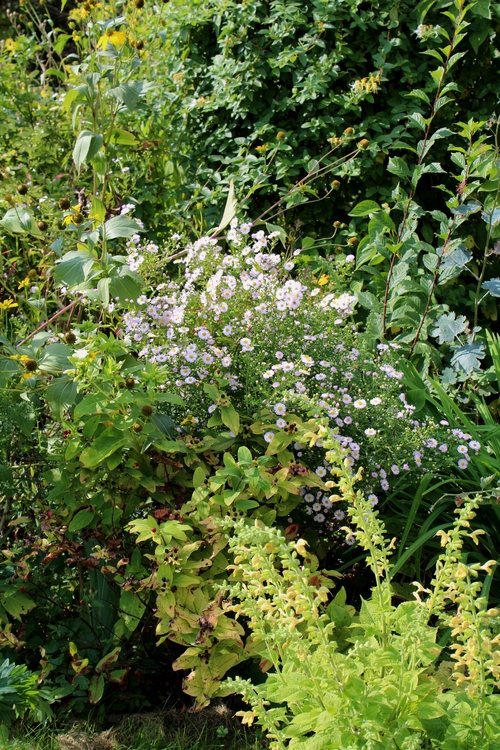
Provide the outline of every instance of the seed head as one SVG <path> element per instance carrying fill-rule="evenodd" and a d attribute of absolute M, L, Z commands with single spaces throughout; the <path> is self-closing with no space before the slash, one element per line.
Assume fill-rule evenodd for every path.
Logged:
<path fill-rule="evenodd" d="M 353 246 L 357 245 L 359 240 L 358 239 L 357 237 L 352 237 L 348 239 L 348 245 Z"/>
<path fill-rule="evenodd" d="M 40 231 L 46 231 L 48 228 L 48 224 L 46 221 L 42 220 L 41 220 L 37 222 L 37 226 Z"/>
<path fill-rule="evenodd" d="M 333 225 L 335 228 L 339 228 L 341 226 L 341 222 L 337 220 L 338 221 L 335 221 Z"/>
<path fill-rule="evenodd" d="M 37 368 L 37 364 L 36 360 L 32 359 L 28 359 L 24 360 L 23 364 L 25 368 L 28 372 L 35 372 Z"/>
<path fill-rule="evenodd" d="M 134 0 L 134 4 L 137 9 L 142 9 L 144 6 L 144 0 Z"/>
<path fill-rule="evenodd" d="M 64 339 L 67 344 L 71 345 L 76 343 L 76 336 L 73 332 L 69 331 L 65 334 Z"/>
<path fill-rule="evenodd" d="M 19 184 L 17 188 L 17 192 L 21 195 L 26 195 L 28 192 L 28 186 L 25 184 Z"/>
<path fill-rule="evenodd" d="M 67 210 L 70 208 L 71 204 L 70 200 L 65 197 L 63 197 L 59 199 L 58 204 L 60 209 L 63 210 Z"/>
<path fill-rule="evenodd" d="M 146 404 L 142 406 L 141 411 L 142 415 L 146 417 L 152 416 L 153 410 L 151 406 L 152 405 Z"/>
<path fill-rule="evenodd" d="M 283 131 L 279 131 L 277 134 L 277 138 L 278 140 L 282 140 L 286 138 L 286 133 Z"/>
<path fill-rule="evenodd" d="M 74 213 L 76 214 L 72 215 L 71 220 L 74 225 L 78 226 L 82 224 L 84 220 L 84 218 L 81 213 Z"/>
<path fill-rule="evenodd" d="M 370 142 L 367 138 L 363 139 L 357 144 L 359 149 L 364 150 L 366 150 L 370 144 Z"/>
<path fill-rule="evenodd" d="M 27 274 L 30 279 L 34 279 L 37 278 L 37 271 L 34 269 L 30 269 Z"/>
<path fill-rule="evenodd" d="M 135 423 L 132 428 L 134 432 L 139 433 L 143 430 L 143 426 L 139 423 Z"/>
<path fill-rule="evenodd" d="M 139 51 L 143 49 L 144 47 L 144 42 L 141 40 L 137 40 L 135 43 L 135 48 Z"/>
<path fill-rule="evenodd" d="M 334 191 L 335 190 L 339 189 L 341 184 L 339 180 L 334 180 L 333 182 L 332 180 L 331 187 Z"/>
<path fill-rule="evenodd" d="M 125 383 L 126 388 L 130 390 L 132 390 L 133 389 L 135 385 L 135 381 L 133 378 L 129 377 L 130 378 L 126 378 Z"/>
<path fill-rule="evenodd" d="M 352 127 L 348 127 L 344 130 L 344 134 L 348 136 L 352 135 L 354 131 Z"/>

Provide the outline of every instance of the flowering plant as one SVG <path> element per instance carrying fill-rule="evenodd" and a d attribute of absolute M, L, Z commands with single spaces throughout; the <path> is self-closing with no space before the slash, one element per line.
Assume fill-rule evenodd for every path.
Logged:
<path fill-rule="evenodd" d="M 222 688 L 240 693 L 251 709 L 239 713 L 247 725 L 257 720 L 267 732 L 272 750 L 325 748 L 343 750 L 362 748 L 465 750 L 468 746 L 494 750 L 500 738 L 498 719 L 498 648 L 500 624 L 499 609 L 488 608 L 486 597 L 478 597 L 482 584 L 478 579 L 481 572 L 491 576 L 495 562 L 469 564 L 461 554 L 466 535 L 478 543 L 479 532 L 470 532 L 470 524 L 479 499 L 470 496 L 456 512 L 457 517 L 451 533 L 440 532 L 442 548 L 430 590 L 416 584 L 415 600 L 393 605 L 390 562 L 392 544 L 385 537 L 385 527 L 370 502 L 354 489 L 354 480 L 342 461 L 343 452 L 333 438 L 326 441 L 339 491 L 349 502 L 350 530 L 365 550 L 375 583 L 370 600 L 363 600 L 360 612 L 346 602 L 346 591 L 341 587 L 331 601 L 332 581 L 309 566 L 305 539 L 288 544 L 279 530 L 243 520 L 224 524 L 235 530 L 229 546 L 235 557 L 230 593 L 237 616 L 246 616 L 252 631 L 250 643 L 261 658 L 261 668 L 269 672 L 265 682 L 256 685 L 239 677 L 226 680 Z M 450 644 L 439 636 L 439 625 L 451 627 Z"/>
<path fill-rule="evenodd" d="M 329 470 L 320 441 L 310 446 L 293 440 L 293 426 L 296 415 L 328 418 L 341 445 L 350 451 L 345 461 L 353 467 L 360 462 L 368 472 L 363 486 L 376 505 L 379 492 L 386 492 L 400 476 L 453 467 L 467 469 L 470 451 L 477 454 L 482 445 L 462 430 L 451 430 L 447 421 L 416 420 L 403 384 L 403 373 L 398 367 L 398 345 L 379 344 L 375 352 L 365 350 L 351 319 L 356 300 L 349 292 L 337 294 L 307 269 L 296 275 L 296 255 L 275 253 L 278 232 L 252 231 L 252 225 L 233 220 L 224 242 L 213 237 L 204 237 L 172 255 L 180 271 L 177 279 L 156 284 L 157 266 L 165 262 L 156 244 L 142 244 L 138 234 L 128 242 L 128 262 L 134 273 L 140 270 L 150 283 L 150 294 L 143 293 L 122 317 L 124 342 L 138 351 L 138 356 L 158 368 L 160 386 L 180 396 L 186 405 L 177 410 L 178 422 L 189 419 L 197 430 L 229 429 L 234 437 L 243 428 L 263 437 L 262 448 L 275 455 L 286 448 L 295 460 L 303 461 L 322 478 Z M 306 486 L 302 491 L 308 505 L 305 513 L 332 531 L 344 517 L 341 509 L 329 514 L 332 504 L 321 491 L 312 494 Z M 392 430 L 393 440 L 387 443 L 387 429 Z"/>

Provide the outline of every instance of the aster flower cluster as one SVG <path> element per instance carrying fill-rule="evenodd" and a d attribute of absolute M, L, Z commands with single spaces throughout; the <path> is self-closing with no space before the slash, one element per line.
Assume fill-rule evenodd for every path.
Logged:
<path fill-rule="evenodd" d="M 138 349 L 139 357 L 160 367 L 164 375 L 163 387 L 183 397 L 194 423 L 203 428 L 218 407 L 202 388 L 206 384 L 223 382 L 238 413 L 251 417 L 268 409 L 275 419 L 262 436 L 269 444 L 280 430 L 288 429 L 288 413 L 311 414 L 329 419 L 341 447 L 347 450 L 346 465 L 356 472 L 359 466 L 365 466 L 364 489 L 376 505 L 379 493 L 389 491 L 399 476 L 451 465 L 467 469 L 469 452 L 481 449 L 469 436 L 454 434 L 447 425 L 418 421 L 404 391 L 403 374 L 398 367 L 398 345 L 380 344 L 376 352 L 364 352 L 350 318 L 357 299 L 347 292 L 336 295 L 309 276 L 294 277 L 294 258 L 275 253 L 276 236 L 233 220 L 224 247 L 216 238 L 204 237 L 191 244 L 176 258 L 180 277 L 161 283 L 138 299 L 136 305 L 123 315 L 125 341 Z M 303 487 L 306 513 L 332 530 L 344 519 L 343 512 L 326 496 Z M 311 450 L 296 442 L 293 455 L 324 477 L 329 469 L 319 440 Z M 132 264 L 138 263 L 145 252 L 133 237 L 128 249 Z"/>

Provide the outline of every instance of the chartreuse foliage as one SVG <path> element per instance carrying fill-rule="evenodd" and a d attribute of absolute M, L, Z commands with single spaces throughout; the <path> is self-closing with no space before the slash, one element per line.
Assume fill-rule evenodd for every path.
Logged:
<path fill-rule="evenodd" d="M 248 725 L 256 719 L 267 731 L 273 750 L 298 748 L 302 750 L 370 748 L 384 750 L 434 748 L 441 750 L 464 750 L 469 747 L 494 750 L 500 741 L 499 706 L 500 612 L 488 608 L 481 571 L 491 576 L 496 563 L 470 564 L 461 553 L 464 537 L 471 536 L 477 543 L 479 532 L 471 532 L 471 522 L 480 497 L 467 496 L 450 532 L 440 531 L 442 548 L 429 589 L 416 584 L 415 600 L 394 605 L 391 583 L 391 543 L 385 538 L 383 521 L 362 494 L 354 489 L 355 478 L 346 470 L 336 441 L 325 441 L 335 480 L 328 483 L 350 500 L 348 533 L 354 534 L 365 551 L 375 582 L 370 600 L 363 600 L 359 612 L 347 604 L 343 587 L 329 600 L 333 582 L 320 579 L 309 566 L 304 539 L 288 544 L 281 532 L 254 520 L 225 521 L 224 527 L 233 532 L 229 546 L 235 556 L 231 588 L 221 590 L 235 601 L 232 610 L 248 619 L 252 631 L 249 642 L 262 659 L 262 668 L 270 670 L 265 682 L 255 685 L 238 677 L 225 681 L 223 688 L 241 693 L 251 709 L 240 713 Z"/>

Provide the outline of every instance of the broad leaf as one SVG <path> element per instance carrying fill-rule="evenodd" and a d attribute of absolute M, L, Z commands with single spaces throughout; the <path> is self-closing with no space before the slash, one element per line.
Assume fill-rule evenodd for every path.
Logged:
<path fill-rule="evenodd" d="M 118 238 L 128 238 L 139 232 L 144 231 L 135 220 L 126 216 L 118 216 L 106 221 L 104 228 L 106 239 L 110 240 Z"/>
<path fill-rule="evenodd" d="M 465 331 L 468 325 L 467 319 L 462 314 L 455 319 L 455 312 L 441 315 L 436 322 L 436 327 L 432 330 L 431 335 L 436 338 L 437 338 L 440 345 L 452 343 L 456 336 Z"/>
<path fill-rule="evenodd" d="M 500 278 L 496 277 L 482 284 L 482 288 L 487 290 L 492 296 L 496 297 L 500 297 Z"/>
<path fill-rule="evenodd" d="M 484 345 L 476 343 L 472 343 L 459 347 L 452 347 L 455 349 L 455 353 L 451 361 L 452 366 L 458 371 L 462 371 L 468 374 L 475 370 L 480 369 L 481 361 L 485 356 L 485 349 Z"/>

